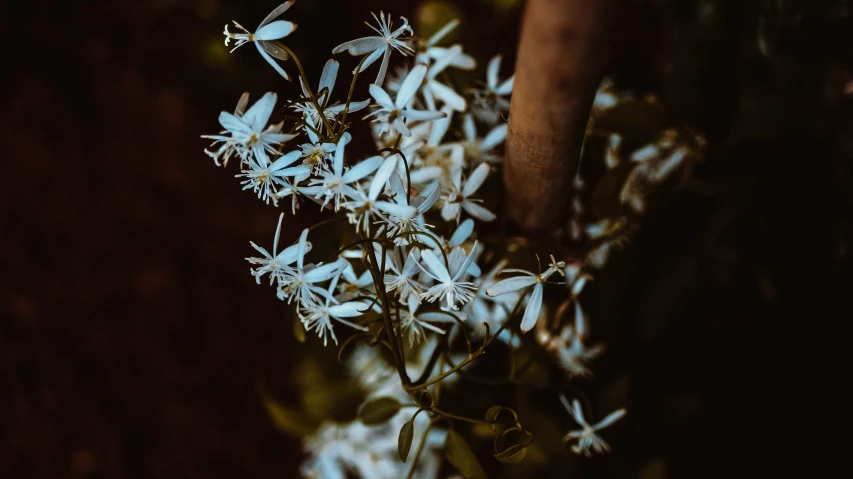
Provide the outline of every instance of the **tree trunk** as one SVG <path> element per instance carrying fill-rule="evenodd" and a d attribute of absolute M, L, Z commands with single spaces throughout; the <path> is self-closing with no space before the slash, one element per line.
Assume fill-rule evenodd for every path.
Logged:
<path fill-rule="evenodd" d="M 511 103 L 504 172 L 504 182 L 507 194 L 507 209 L 510 219 L 525 235 L 542 234 L 555 226 L 564 215 L 570 193 L 569 186 L 577 165 L 592 102 L 609 54 L 608 35 L 618 0 L 528 0 L 526 4 L 516 65 L 516 73 Z"/>

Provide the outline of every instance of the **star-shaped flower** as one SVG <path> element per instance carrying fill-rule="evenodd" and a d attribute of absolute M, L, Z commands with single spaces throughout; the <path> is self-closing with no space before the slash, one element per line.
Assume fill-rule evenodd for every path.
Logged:
<path fill-rule="evenodd" d="M 272 21 L 281 15 L 294 4 L 296 0 L 291 0 L 282 4 L 272 11 L 259 25 L 254 33 L 250 32 L 235 21 L 232 22 L 244 33 L 232 33 L 228 31 L 227 23 L 224 30 L 226 47 L 232 39 L 236 41 L 236 45 L 231 51 L 235 50 L 246 43 L 251 42 L 255 44 L 262 57 L 280 74 L 287 80 L 291 80 L 289 76 L 275 61 L 272 57 L 285 61 L 289 58 L 288 52 L 271 42 L 286 37 L 296 29 L 297 25 L 291 22 L 282 20 Z"/>
<path fill-rule="evenodd" d="M 560 398 L 563 405 L 581 427 L 581 429 L 568 432 L 563 439 L 566 442 L 576 439 L 579 442 L 571 447 L 572 451 L 578 454 L 583 454 L 588 457 L 591 457 L 593 453 L 604 453 L 610 450 L 609 446 L 596 432 L 612 424 L 624 416 L 627 410 L 620 409 L 611 413 L 602 420 L 593 425 L 589 425 L 585 420 L 579 401 L 573 400 L 570 405 L 565 396 L 561 395 Z"/>

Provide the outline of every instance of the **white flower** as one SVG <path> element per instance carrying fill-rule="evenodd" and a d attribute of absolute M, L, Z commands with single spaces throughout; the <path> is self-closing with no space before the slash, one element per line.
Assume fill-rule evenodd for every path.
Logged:
<path fill-rule="evenodd" d="M 323 115 L 329 120 L 333 120 L 346 108 L 346 104 L 336 104 L 330 105 L 330 98 L 335 85 L 339 64 L 336 60 L 330 59 L 326 63 L 322 72 L 318 89 L 315 93 L 317 102 L 323 111 Z M 293 103 L 292 108 L 303 115 L 306 120 L 305 130 L 311 135 L 316 136 L 312 130 L 319 131 L 323 125 L 320 113 L 310 99 L 310 94 L 304 81 L 300 75 L 299 79 L 303 94 L 303 102 Z M 369 100 L 350 103 L 348 112 L 360 111 L 369 105 Z M 316 139 L 311 141 L 316 143 Z"/>
<path fill-rule="evenodd" d="M 466 219 L 460 223 L 454 231 L 449 240 L 445 240 L 443 237 L 439 237 L 437 242 L 434 236 L 423 235 L 419 235 L 419 240 L 426 245 L 432 247 L 437 256 L 442 254 L 442 250 L 446 254 L 450 254 L 455 247 L 462 246 L 470 238 L 474 230 L 474 221 L 470 219 Z M 468 268 L 467 273 L 474 277 L 480 277 L 481 271 L 476 262 L 472 262 Z"/>
<path fill-rule="evenodd" d="M 395 154 L 385 159 L 372 180 L 368 193 L 366 195 L 359 183 L 354 189 L 345 185 L 345 195 L 350 198 L 343 206 L 349 210 L 347 215 L 351 224 L 355 224 L 357 232 L 362 229 L 368 233 L 371 218 L 375 216 L 381 216 L 380 212 L 402 218 L 414 218 L 418 212 L 417 208 L 409 205 L 402 205 L 385 201 L 377 201 L 379 196 L 384 190 L 388 180 L 397 167 L 399 156 Z"/>
<path fill-rule="evenodd" d="M 423 184 L 439 179 L 445 185 L 451 185 L 455 175 L 460 174 L 464 164 L 464 150 L 459 144 L 441 144 L 450 126 L 453 110 L 446 106 L 441 110 L 448 115 L 429 124 L 430 129 L 425 144 L 423 141 L 415 151 L 411 179 L 414 184 Z"/>
<path fill-rule="evenodd" d="M 297 267 L 286 273 L 280 284 L 278 295 L 280 299 L 288 298 L 288 304 L 295 298 L 298 305 L 306 307 L 310 304 L 318 304 L 318 296 L 334 300 L 329 292 L 316 285 L 338 276 L 347 264 L 346 260 L 340 259 L 332 263 L 317 265 L 311 264 L 304 266 L 304 255 L 308 252 L 307 239 L 308 231 L 307 227 L 302 233 L 297 244 Z"/>
<path fill-rule="evenodd" d="M 435 253 L 429 250 L 424 250 L 421 254 L 426 267 L 421 266 L 424 272 L 438 282 L 421 296 L 431 302 L 445 298 L 448 309 L 459 310 L 457 303 L 464 304 L 473 298 L 477 289 L 474 283 L 459 281 L 464 277 L 469 266 L 474 260 L 478 246 L 476 242 L 470 253 L 466 256 L 464 250 L 461 246 L 454 248 L 447 258 L 447 265 L 437 257 Z"/>
<path fill-rule="evenodd" d="M 482 337 L 486 332 L 481 323 L 488 324 L 490 333 L 496 332 L 507 319 L 514 305 L 521 297 L 519 292 L 511 292 L 495 298 L 488 295 L 488 289 L 497 282 L 496 276 L 507 266 L 509 260 L 503 259 L 485 274 L 479 278 L 478 291 L 466 310 L 469 316 L 474 319 L 474 325 L 473 332 L 475 337 Z M 521 343 L 520 338 L 506 329 L 499 334 L 498 339 L 516 348 L 520 347 Z"/>
<path fill-rule="evenodd" d="M 272 57 L 285 61 L 289 56 L 286 51 L 276 45 L 271 41 L 281 39 L 287 36 L 295 30 L 297 25 L 291 22 L 282 20 L 272 21 L 291 7 L 296 0 L 291 0 L 282 4 L 271 12 L 260 24 L 254 33 L 250 32 L 235 21 L 232 23 L 245 33 L 232 33 L 228 31 L 227 23 L 224 30 L 226 47 L 232 39 L 236 41 L 236 46 L 231 50 L 232 52 L 247 42 L 253 42 L 264 59 L 280 74 L 287 80 L 291 80 L 288 75 L 275 61 Z"/>
<path fill-rule="evenodd" d="M 425 333 L 424 328 L 438 334 L 446 334 L 445 330 L 431 324 L 427 321 L 445 323 L 453 323 L 456 321 L 446 313 L 440 312 L 426 312 L 418 314 L 417 311 L 420 305 L 420 300 L 414 295 L 410 295 L 406 303 L 408 308 L 400 310 L 400 321 L 402 333 L 408 332 L 410 348 L 424 339 Z"/>
<path fill-rule="evenodd" d="M 397 248 L 389 254 L 391 261 L 388 262 L 391 272 L 384 274 L 384 282 L 388 292 L 396 291 L 400 300 L 406 302 L 410 296 L 414 296 L 419 300 L 424 286 L 416 279 L 420 272 L 419 264 L 420 260 L 420 254 L 419 250 L 414 248 L 410 250 L 404 262 L 399 258 L 404 254 L 404 248 Z"/>
<path fill-rule="evenodd" d="M 429 211 L 439 198 L 441 190 L 437 182 L 426 188 L 416 197 L 407 202 L 408 194 L 399 175 L 393 174 L 389 182 L 396 203 L 401 206 L 406 206 L 408 202 L 410 206 L 416 208 L 416 212 L 413 216 L 399 217 L 392 214 L 383 219 L 388 226 L 387 231 L 387 237 L 394 238 L 394 243 L 400 246 L 408 245 L 413 236 L 427 236 L 407 234 L 425 231 L 425 226 L 432 226 L 425 223 L 423 215 Z"/>
<path fill-rule="evenodd" d="M 276 102 L 276 93 L 268 92 L 247 111 L 243 112 L 248 99 L 247 93 L 243 95 L 234 114 L 221 111 L 218 122 L 226 129 L 219 135 L 203 135 L 202 138 L 214 139 L 213 145 L 223 143 L 216 151 L 205 150 L 206 154 L 214 159 L 218 167 L 222 156 L 224 166 L 235 152 L 245 163 L 252 154 L 257 158 L 261 156 L 266 152 L 273 154 L 277 153 L 275 147 L 297 136 L 281 133 L 283 122 L 266 127 Z M 231 136 L 224 136 L 227 132 Z"/>
<path fill-rule="evenodd" d="M 492 163 L 496 163 L 500 162 L 500 157 L 494 154 L 492 150 L 505 141 L 508 129 L 508 123 L 502 122 L 489 131 L 484 138 L 478 138 L 475 123 L 471 114 L 466 114 L 463 118 L 463 132 L 465 139 L 461 143 L 464 149 L 466 157 L 470 159 L 473 164 L 478 164 L 482 162 Z"/>
<path fill-rule="evenodd" d="M 291 264 L 296 260 L 299 253 L 299 245 L 293 245 L 277 253 L 281 226 L 284 215 L 283 212 L 280 216 L 274 239 L 273 249 L 271 254 L 265 249 L 250 241 L 250 245 L 263 255 L 263 258 L 246 258 L 246 260 L 252 264 L 260 265 L 259 267 L 251 270 L 251 274 L 255 277 L 258 284 L 260 284 L 261 277 L 265 274 L 270 274 L 270 285 L 275 281 L 282 281 L 285 275 L 292 271 Z M 306 253 L 312 249 L 311 243 L 306 241 L 304 245 L 304 250 Z"/>
<path fill-rule="evenodd" d="M 612 424 L 624 416 L 626 412 L 625 409 L 620 409 L 611 413 L 599 422 L 593 425 L 589 425 L 584 418 L 580 402 L 574 399 L 570 405 L 565 396 L 561 395 L 560 398 L 563 405 L 582 429 L 570 431 L 563 437 L 566 442 L 577 439 L 578 443 L 571 448 L 573 452 L 591 457 L 593 453 L 603 453 L 610 450 L 609 445 L 595 433 L 600 430 Z"/>
<path fill-rule="evenodd" d="M 512 272 L 521 273 L 525 276 L 516 276 L 502 280 L 488 288 L 486 292 L 489 296 L 493 297 L 517 291 L 533 286 L 533 291 L 529 299 L 520 327 L 522 332 L 526 332 L 532 329 L 538 319 L 543 300 L 543 288 L 542 284 L 547 281 L 550 276 L 557 272 L 563 275 L 564 262 L 557 262 L 552 255 L 551 258 L 552 262 L 544 273 L 536 274 L 524 270 L 512 269 L 507 269 L 503 272 Z"/>
<path fill-rule="evenodd" d="M 366 269 L 361 276 L 357 276 L 351 262 L 344 269 L 341 275 L 342 282 L 338 286 L 340 294 L 337 298 L 340 301 L 347 301 L 358 296 L 364 296 L 368 294 L 375 294 L 374 281 L 369 269 Z"/>
<path fill-rule="evenodd" d="M 299 159 L 300 154 L 297 150 L 282 156 L 270 165 L 265 153 L 252 156 L 248 162 L 250 168 L 244 170 L 235 177 L 246 177 L 241 183 L 245 185 L 244 190 L 251 188 L 257 193 L 259 198 L 268 203 L 271 198 L 276 207 L 278 197 L 274 189 L 276 185 L 285 186 L 284 178 L 301 175 L 310 172 L 310 168 L 303 166 L 287 167 Z"/>
<path fill-rule="evenodd" d="M 498 55 L 490 60 L 487 69 L 487 81 L 484 89 L 476 90 L 473 91 L 474 96 L 473 109 L 474 113 L 480 121 L 490 125 L 496 124 L 501 119 L 501 114 L 508 111 L 511 103 L 505 97 L 511 94 L 514 81 L 514 75 L 500 83 L 498 77 L 502 56 Z"/>
<path fill-rule="evenodd" d="M 299 188 L 298 184 L 307 179 L 310 175 L 310 173 L 307 173 L 293 177 L 292 181 L 284 178 L 282 187 L 276 192 L 274 196 L 276 200 L 291 196 L 291 201 L 292 213 L 295 214 L 299 204 Z"/>
<path fill-rule="evenodd" d="M 421 90 L 423 96 L 428 110 L 436 111 L 436 99 L 441 100 L 447 106 L 456 111 L 464 111 L 467 106 L 465 99 L 451 88 L 439 82 L 436 77 L 448 67 L 451 65 L 454 59 L 462 54 L 461 46 L 455 45 L 444 52 L 429 68 L 425 76 Z"/>
<path fill-rule="evenodd" d="M 327 167 L 323 167 L 319 174 L 319 178 L 311 179 L 310 186 L 299 189 L 303 194 L 312 195 L 317 199 L 323 198 L 323 207 L 333 199 L 335 211 L 340 210 L 342 198 L 346 192 L 345 188 L 350 184 L 358 181 L 368 176 L 378 169 L 383 162 L 383 158 L 379 156 L 369 158 L 344 171 L 344 162 L 345 146 L 351 139 L 351 135 L 346 131 L 334 148 L 335 155 L 331 169 Z"/>
<path fill-rule="evenodd" d="M 331 294 L 334 290 L 338 277 L 332 279 L 324 304 L 307 303 L 305 309 L 300 314 L 300 319 L 305 327 L 306 331 L 316 330 L 319 337 L 323 339 L 324 346 L 327 345 L 328 333 L 337 346 L 338 343 L 331 320 L 335 320 L 360 331 L 368 331 L 368 328 L 351 322 L 346 319 L 361 316 L 369 305 L 359 301 L 353 301 L 341 304 L 331 304 Z"/>
<path fill-rule="evenodd" d="M 390 56 L 393 49 L 406 56 L 415 52 L 407 43 L 408 37 L 401 36 L 407 32 L 412 35 L 412 30 L 405 17 L 400 17 L 403 22 L 402 26 L 391 32 L 392 25 L 390 13 L 387 17 L 380 11 L 380 16 L 372 15 L 379 25 L 379 29 L 367 24 L 372 29 L 377 32 L 378 36 L 365 37 L 344 43 L 334 48 L 331 53 L 335 54 L 347 51 L 354 56 L 369 54 L 362 64 L 359 72 L 364 71 L 382 55 L 383 59 L 376 79 L 374 84 L 379 85 L 383 83 L 387 70 Z"/>
<path fill-rule="evenodd" d="M 446 115 L 440 112 L 415 110 L 410 108 L 410 101 L 422 83 L 427 71 L 426 65 L 421 64 L 412 69 L 403 82 L 394 102 L 381 87 L 375 84 L 370 85 L 369 92 L 376 102 L 379 108 L 366 117 L 376 116 L 374 121 L 382 123 L 385 127 L 383 131 L 393 128 L 403 136 L 411 136 L 411 132 L 403 119 L 414 121 L 430 121 L 442 118 Z"/>
<path fill-rule="evenodd" d="M 593 375 L 586 364 L 599 356 L 604 350 L 603 346 L 597 345 L 590 347 L 585 345 L 582 337 L 577 328 L 579 311 L 576 311 L 575 326 L 565 325 L 558 336 L 554 336 L 544 328 L 537 327 L 537 341 L 550 353 L 556 357 L 560 366 L 568 373 L 569 377 L 587 377 Z M 576 309 L 580 308 L 576 302 Z"/>
<path fill-rule="evenodd" d="M 444 198 L 444 204 L 441 211 L 442 218 L 446 221 L 459 220 L 460 216 L 460 208 L 463 209 L 475 218 L 485 221 L 493 221 L 496 217 L 494 214 L 479 204 L 482 200 L 473 199 L 471 198 L 482 185 L 488 175 L 490 169 L 488 164 L 482 163 L 473 171 L 465 183 L 465 187 L 460 187 L 461 179 L 461 174 L 456 176 L 453 183 L 453 188 Z"/>
<path fill-rule="evenodd" d="M 617 95 L 614 84 L 611 78 L 603 78 L 596 92 L 593 103 L 591 114 L 596 117 L 608 109 L 611 108 L 627 97 L 618 95 Z"/>

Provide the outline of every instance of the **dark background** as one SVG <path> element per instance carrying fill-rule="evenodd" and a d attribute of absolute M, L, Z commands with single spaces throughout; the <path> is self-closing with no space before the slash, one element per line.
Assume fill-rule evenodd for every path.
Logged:
<path fill-rule="evenodd" d="M 36 0 L 0 6 L 0 26 L 5 43 L 0 134 L 0 382 L 0 478 L 292 477 L 301 458 L 301 441 L 275 431 L 257 395 L 260 382 L 285 402 L 297 392 L 290 378 L 295 352 L 287 308 L 248 275 L 249 240 L 269 242 L 278 212 L 240 189 L 231 170 L 217 169 L 202 151 L 207 143 L 198 136 L 217 132 L 217 112 L 232 109 L 242 92 L 294 94 L 249 46 L 228 56 L 220 31 L 231 18 L 253 28 L 276 3 L 192 0 L 53 2 Z M 587 466 L 590 475 L 628 477 L 703 477 L 731 471 L 741 459 L 758 468 L 769 436 L 792 417 L 803 422 L 821 409 L 795 409 L 796 401 L 819 393 L 807 362 L 817 349 L 809 335 L 850 317 L 839 308 L 849 294 L 853 75 L 849 2 L 661 1 L 627 2 L 614 31 L 614 72 L 621 88 L 657 93 L 672 114 L 671 123 L 691 125 L 709 136 L 708 157 L 690 185 L 657 202 L 631 245 L 599 279 L 593 314 L 610 348 L 602 376 L 630 376 L 629 420 L 607 437 L 617 453 Z M 368 12 L 383 9 L 416 21 L 418 2 L 302 0 L 284 17 L 300 24 L 290 41 L 311 75 L 317 75 L 333 46 L 364 34 Z M 511 66 L 519 19 L 517 2 L 460 1 L 466 49 L 482 60 L 502 51 Z M 288 217 L 282 241 L 290 241 L 311 217 Z M 767 40 L 768 56 L 755 47 L 759 34 Z"/>

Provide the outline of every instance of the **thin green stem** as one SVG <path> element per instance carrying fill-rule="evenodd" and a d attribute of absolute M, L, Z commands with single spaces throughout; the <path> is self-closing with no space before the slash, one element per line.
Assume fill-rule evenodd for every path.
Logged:
<path fill-rule="evenodd" d="M 436 408 L 432 408 L 430 411 L 441 416 L 452 419 L 459 420 L 476 424 L 488 425 L 489 426 L 500 425 L 501 423 L 482 420 L 458 415 Z"/>
<path fill-rule="evenodd" d="M 447 371 L 423 383 L 404 385 L 404 389 L 408 391 L 414 391 L 422 389 L 434 384 L 455 373 L 468 364 L 472 362 L 485 353 L 486 348 L 493 342 L 506 327 L 513 318 L 521 305 L 523 300 L 530 288 L 529 286 L 520 297 L 515 306 L 512 312 L 494 334 L 489 336 L 482 346 L 472 353 L 469 354 L 467 358 Z"/>
<path fill-rule="evenodd" d="M 319 103 L 310 86 L 308 78 L 299 59 L 292 50 L 281 42 L 273 42 L 287 52 L 293 59 L 296 64 L 303 81 L 303 85 L 307 92 L 310 100 L 316 109 L 334 143 L 337 143 L 338 138 L 328 121 L 324 113 L 324 109 Z"/>
<path fill-rule="evenodd" d="M 400 353 L 398 346 L 397 339 L 395 338 L 393 326 L 390 314 L 390 307 L 384 285 L 383 276 L 372 247 L 366 249 L 369 255 L 369 262 L 376 290 L 382 302 L 383 316 L 386 332 L 390 343 L 392 347 L 395 364 L 404 387 L 407 387 L 411 381 L 405 369 L 404 359 Z"/>
<path fill-rule="evenodd" d="M 343 133 L 346 127 L 346 120 L 349 110 L 357 79 L 364 61 L 368 58 L 369 55 L 365 55 L 361 60 L 358 65 L 354 73 L 353 79 L 351 83 L 350 88 L 344 110 L 340 121 L 341 129 L 339 132 L 339 135 Z"/>

